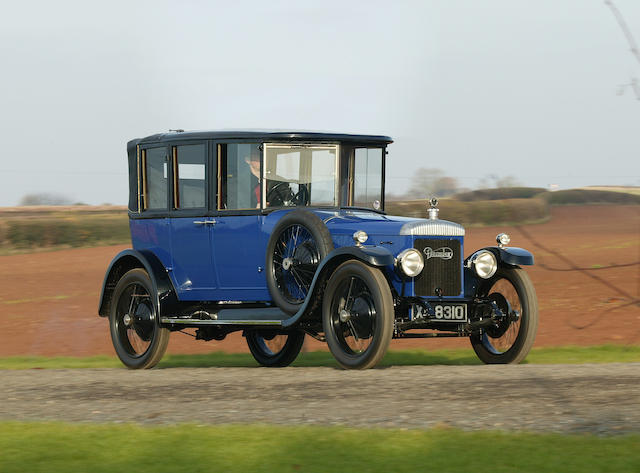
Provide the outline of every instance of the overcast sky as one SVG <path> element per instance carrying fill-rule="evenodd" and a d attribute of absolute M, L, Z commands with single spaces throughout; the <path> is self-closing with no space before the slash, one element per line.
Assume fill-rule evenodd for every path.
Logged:
<path fill-rule="evenodd" d="M 439 168 L 473 189 L 486 174 L 513 175 L 524 185 L 572 187 L 601 184 L 640 185 L 640 103 L 629 89 L 617 96 L 617 87 L 640 75 L 640 70 L 615 19 L 602 0 L 439 0 L 412 2 L 368 1 L 281 1 L 63 2 L 3 2 L 0 18 L 0 135 L 3 144 L 0 165 L 0 205 L 15 205 L 27 192 L 56 192 L 87 203 L 127 203 L 126 141 L 169 129 L 268 128 L 313 129 L 391 135 L 396 142 L 389 148 L 388 191 L 401 193 L 408 185 L 414 169 L 421 167 Z M 615 0 L 636 37 L 640 42 L 640 0 Z"/>

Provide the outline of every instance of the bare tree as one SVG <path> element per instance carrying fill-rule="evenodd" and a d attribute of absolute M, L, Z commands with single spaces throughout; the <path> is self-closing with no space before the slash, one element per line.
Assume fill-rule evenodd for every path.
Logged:
<path fill-rule="evenodd" d="M 421 199 L 435 196 L 444 197 L 456 193 L 458 189 L 458 183 L 455 178 L 444 175 L 443 171 L 439 169 L 429 168 L 418 168 L 415 172 L 412 178 L 407 197 L 414 199 Z"/>
<path fill-rule="evenodd" d="M 479 183 L 481 188 L 495 188 L 516 187 L 521 185 L 520 181 L 515 177 L 511 175 L 501 177 L 496 174 L 489 174 L 481 179 Z"/>
<path fill-rule="evenodd" d="M 25 195 L 20 201 L 19 205 L 24 206 L 49 205 L 72 205 L 72 200 L 66 196 L 60 194 L 52 193 L 34 193 Z"/>
<path fill-rule="evenodd" d="M 623 16 L 612 0 L 605 0 L 604 3 L 610 8 L 628 43 L 632 54 L 640 65 L 640 51 L 633 35 L 629 29 Z M 633 91 L 637 99 L 640 100 L 640 84 L 637 77 L 631 77 L 630 83 L 619 85 L 618 94 L 622 95 L 627 87 Z"/>

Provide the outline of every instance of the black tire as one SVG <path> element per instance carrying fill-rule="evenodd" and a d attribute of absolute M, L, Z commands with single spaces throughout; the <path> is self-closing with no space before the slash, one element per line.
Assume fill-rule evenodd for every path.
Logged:
<path fill-rule="evenodd" d="M 535 289 L 529 277 L 525 271 L 518 267 L 509 268 L 501 267 L 496 273 L 481 289 L 481 296 L 489 296 L 503 312 L 513 312 L 514 317 L 518 315 L 517 321 L 511 318 L 498 326 L 483 330 L 481 334 L 475 334 L 470 337 L 472 346 L 480 360 L 487 364 L 518 364 L 526 357 L 534 343 L 537 331 L 539 317 L 537 299 Z"/>
<path fill-rule="evenodd" d="M 291 364 L 297 357 L 304 343 L 305 333 L 301 331 L 292 331 L 285 334 L 266 331 L 250 331 L 246 333 L 247 343 L 251 353 L 256 361 L 261 365 L 267 367 L 285 367 Z"/>
<path fill-rule="evenodd" d="M 320 261 L 328 255 L 334 248 L 330 233 L 320 218 L 308 210 L 293 210 L 284 216 L 274 228 L 268 243 L 266 254 L 266 276 L 268 288 L 275 304 L 286 313 L 292 314 L 296 313 L 305 299 Z"/>
<path fill-rule="evenodd" d="M 166 350 L 170 334 L 169 330 L 160 326 L 153 301 L 154 295 L 152 283 L 146 271 L 142 269 L 133 269 L 124 274 L 117 284 L 113 293 L 109 318 L 109 322 L 112 341 L 117 355 L 126 367 L 133 369 L 146 369 L 154 367 L 161 359 Z"/>
<path fill-rule="evenodd" d="M 393 334 L 394 322 L 394 311 L 393 300 L 388 283 L 381 270 L 352 259 L 344 263 L 336 269 L 329 279 L 323 298 L 323 328 L 330 351 L 341 366 L 346 369 L 367 369 L 375 366 L 385 355 Z"/>

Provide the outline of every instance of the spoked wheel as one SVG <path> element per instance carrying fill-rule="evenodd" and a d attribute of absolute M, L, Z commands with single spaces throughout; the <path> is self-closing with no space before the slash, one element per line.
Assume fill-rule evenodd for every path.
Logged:
<path fill-rule="evenodd" d="M 248 346 L 255 360 L 263 366 L 272 367 L 284 367 L 290 365 L 297 357 L 303 345 L 305 336 L 304 332 L 298 331 L 293 331 L 285 334 L 273 331 L 251 331 L 246 333 L 246 338 Z"/>
<path fill-rule="evenodd" d="M 152 298 L 153 288 L 148 274 L 143 269 L 133 269 L 125 274 L 116 285 L 113 295 L 109 320 L 112 341 L 117 354 L 120 359 L 128 368 L 135 369 L 151 368 L 157 364 L 164 354 L 169 340 L 170 333 L 168 329 L 160 327 Z"/>
<path fill-rule="evenodd" d="M 379 269 L 370 267 L 360 261 L 350 261 L 341 265 L 330 278 L 323 299 L 323 327 L 329 348 L 340 365 L 347 369 L 365 369 L 375 366 L 385 354 L 393 334 L 394 314 L 392 296 L 387 282 Z"/>
<path fill-rule="evenodd" d="M 284 229 L 279 236 L 273 254 L 275 278 L 279 289 L 285 299 L 292 304 L 300 304 L 306 296 L 311 285 L 312 280 L 320 260 L 319 249 L 311 233 L 301 224 L 294 224 Z"/>
<path fill-rule="evenodd" d="M 538 321 L 538 311 L 536 294 L 532 283 L 526 272 L 519 268 L 499 268 L 494 277 L 490 279 L 482 289 L 482 296 L 489 297 L 506 317 L 496 325 L 485 329 L 480 333 L 471 336 L 471 342 L 475 352 L 484 363 L 490 364 L 519 363 L 526 357 L 534 342 L 537 331 Z"/>
<path fill-rule="evenodd" d="M 267 250 L 267 284 L 275 303 L 284 311 L 292 314 L 296 312 L 304 301 L 308 293 L 317 269 L 321 261 L 333 248 L 331 237 L 328 230 L 320 218 L 308 211 L 300 210 L 295 210 L 284 216 L 275 227 L 270 238 Z"/>

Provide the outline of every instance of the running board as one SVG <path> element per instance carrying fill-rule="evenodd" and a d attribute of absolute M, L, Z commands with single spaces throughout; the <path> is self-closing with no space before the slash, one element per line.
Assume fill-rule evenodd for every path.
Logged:
<path fill-rule="evenodd" d="M 174 324 L 198 326 L 205 325 L 269 325 L 282 326 L 283 322 L 292 316 L 283 312 L 279 308 L 252 308 L 224 309 L 213 312 L 198 311 L 188 316 L 161 317 L 161 323 L 166 324 Z"/>
<path fill-rule="evenodd" d="M 212 326 L 219 325 L 269 325 L 282 326 L 282 320 L 223 320 L 203 319 L 177 318 L 163 317 L 161 319 L 161 323 L 166 324 L 195 325 L 199 326 L 204 325 Z"/>

